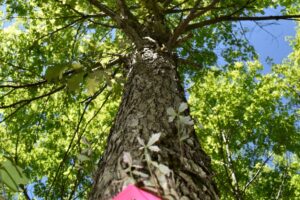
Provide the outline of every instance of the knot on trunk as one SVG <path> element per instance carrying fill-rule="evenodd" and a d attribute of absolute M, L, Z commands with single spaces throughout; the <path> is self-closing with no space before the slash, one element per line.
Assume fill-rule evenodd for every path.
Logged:
<path fill-rule="evenodd" d="M 147 61 L 145 60 L 152 62 L 153 62 L 158 59 L 158 53 L 154 50 L 150 48 L 144 48 L 141 53 L 142 54 L 141 56 L 142 60 Z"/>

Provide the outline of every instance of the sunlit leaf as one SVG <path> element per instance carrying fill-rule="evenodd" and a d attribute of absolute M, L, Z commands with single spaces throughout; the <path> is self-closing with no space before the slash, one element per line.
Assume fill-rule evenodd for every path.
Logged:
<path fill-rule="evenodd" d="M 156 134 L 152 134 L 147 144 L 148 147 L 152 145 L 158 141 L 161 135 L 161 133 L 154 133 Z"/>
<path fill-rule="evenodd" d="M 180 113 L 186 110 L 188 107 L 187 103 L 184 102 L 180 104 L 178 110 L 179 114 Z"/>

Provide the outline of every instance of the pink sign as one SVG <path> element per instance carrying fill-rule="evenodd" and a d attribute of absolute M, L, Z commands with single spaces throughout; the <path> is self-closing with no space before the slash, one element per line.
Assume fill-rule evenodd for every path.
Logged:
<path fill-rule="evenodd" d="M 130 185 L 128 186 L 116 196 L 113 200 L 161 200 L 161 199 L 148 192 L 145 191 L 133 185 Z"/>

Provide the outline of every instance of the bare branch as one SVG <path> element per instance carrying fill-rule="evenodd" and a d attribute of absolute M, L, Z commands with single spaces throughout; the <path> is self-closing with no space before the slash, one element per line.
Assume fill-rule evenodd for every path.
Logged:
<path fill-rule="evenodd" d="M 250 17 L 244 16 L 240 17 L 236 17 L 229 15 L 225 16 L 223 16 L 212 19 L 206 20 L 201 22 L 188 25 L 185 31 L 187 32 L 188 31 L 199 28 L 206 27 L 204 26 L 215 24 L 220 22 L 229 21 L 259 21 L 278 20 L 294 20 L 298 21 L 300 19 L 300 15 L 292 15 L 274 16 L 256 16 Z"/>
<path fill-rule="evenodd" d="M 76 145 L 76 144 L 73 145 L 76 135 L 78 135 L 77 145 L 79 143 L 85 131 L 88 126 L 92 121 L 100 112 L 108 100 L 111 94 L 111 92 L 109 92 L 106 96 L 100 107 L 95 113 L 88 121 L 85 125 L 81 134 L 79 134 L 79 130 L 82 123 L 83 119 L 88 107 L 92 101 L 93 99 L 88 100 L 85 104 L 83 111 L 78 122 L 75 130 L 72 137 L 67 149 L 67 150 L 64 154 L 64 156 L 57 169 L 53 180 L 47 192 L 50 193 L 52 188 L 54 184 L 58 178 L 59 177 L 59 173 L 61 169 L 65 163 L 66 159 L 67 159 L 70 152 Z M 98 95 L 99 95 L 104 91 L 105 87 L 104 88 Z M 70 195 L 70 199 L 72 196 L 74 195 Z"/>
<path fill-rule="evenodd" d="M 193 9 L 191 9 L 189 15 L 178 25 L 174 31 L 174 32 L 169 41 L 168 40 L 168 45 L 167 45 L 169 48 L 173 46 L 173 45 L 176 41 L 179 36 L 183 33 L 188 26 L 188 25 L 191 21 L 197 17 L 202 15 L 204 14 L 213 8 L 220 0 L 213 0 L 212 3 L 205 7 L 199 12 L 197 12 L 197 9 L 200 3 L 200 0 L 197 0 L 195 4 Z"/>
<path fill-rule="evenodd" d="M 29 104 L 23 104 L 17 108 L 7 116 L 0 121 L 0 124 L 4 122 L 10 118 L 22 108 L 26 106 L 27 105 Z"/>
<path fill-rule="evenodd" d="M 190 12 L 188 16 L 176 27 L 173 34 L 168 42 L 168 45 L 166 45 L 170 48 L 174 42 L 175 42 L 182 32 L 184 32 L 184 30 L 188 25 L 189 23 L 193 18 L 196 11 L 196 9 L 195 8 L 197 8 L 200 2 L 200 0 L 198 0 L 197 2 L 196 0 L 194 7 Z"/>
<path fill-rule="evenodd" d="M 284 186 L 285 180 L 287 176 L 287 172 L 285 169 L 284 174 L 282 174 L 282 180 L 276 196 L 275 200 L 279 200 L 282 194 Z"/>
<path fill-rule="evenodd" d="M 65 86 L 66 85 L 63 85 L 45 94 L 35 97 L 28 99 L 24 99 L 13 103 L 8 105 L 2 105 L 1 104 L 0 109 L 3 109 L 15 107 L 21 104 L 21 107 L 24 103 L 26 105 L 32 102 L 33 101 L 49 96 L 57 92 L 62 90 Z"/>
<path fill-rule="evenodd" d="M 39 77 L 41 77 L 41 75 L 32 70 L 21 66 L 21 64 L 19 65 L 13 64 L 13 63 L 3 59 L 4 58 L 0 58 L 0 60 L 1 64 L 10 65 L 8 66 L 13 67 L 14 71 L 18 70 L 22 70 L 28 72 L 29 72 L 33 75 Z M 24 64 L 23 62 L 22 64 Z"/>
<path fill-rule="evenodd" d="M 94 24 L 102 26 L 108 28 L 119 28 L 115 25 L 110 24 L 99 22 L 97 22 L 92 19 L 87 19 L 88 21 Z"/>
<path fill-rule="evenodd" d="M 197 10 L 198 11 L 205 10 L 206 8 L 207 7 L 202 8 L 204 7 L 201 7 L 197 8 L 193 8 L 177 9 L 169 9 L 165 10 L 165 12 L 163 13 L 167 14 L 182 13 L 189 12 L 193 9 Z M 212 7 L 212 11 L 214 9 L 225 9 L 221 7 L 215 7 L 213 9 Z"/>
<path fill-rule="evenodd" d="M 126 18 L 135 18 L 131 12 L 130 11 L 125 1 L 123 0 L 117 0 L 118 7 L 120 11 L 121 15 L 122 16 Z"/>
<path fill-rule="evenodd" d="M 274 154 L 270 154 L 262 164 L 255 174 L 246 184 L 243 189 L 243 192 L 245 192 L 245 191 L 250 185 L 258 176 L 261 172 L 263 168 L 265 165 L 273 155 Z"/>
<path fill-rule="evenodd" d="M 78 41 L 80 37 L 80 32 L 83 26 L 83 23 L 80 23 L 78 27 L 74 36 L 74 38 L 72 42 L 71 53 L 72 51 L 71 56 L 71 60 L 74 60 L 75 58 L 75 50 L 76 44 Z"/>
<path fill-rule="evenodd" d="M 186 65 L 194 67 L 198 69 L 203 69 L 203 66 L 196 62 L 188 59 L 178 58 L 179 63 L 183 64 L 181 65 Z"/>
<path fill-rule="evenodd" d="M 101 3 L 97 0 L 89 0 L 90 3 L 96 7 L 101 11 L 105 13 L 105 14 L 109 16 L 113 19 L 117 19 L 116 18 L 118 15 L 112 10 L 108 7 Z"/>
<path fill-rule="evenodd" d="M 89 105 L 92 102 L 90 101 L 85 104 L 82 114 L 80 116 L 79 120 L 77 124 L 74 132 L 72 136 L 71 141 L 70 141 L 66 151 L 64 154 L 63 158 L 54 174 L 54 176 L 53 180 L 50 185 L 49 189 L 47 191 L 47 197 L 49 196 L 53 186 L 57 179 L 59 175 L 59 173 L 61 169 L 65 163 L 69 153 L 73 146 L 73 141 L 74 143 L 75 138 L 78 133 L 82 122 L 85 114 Z"/>
<path fill-rule="evenodd" d="M 16 90 L 16 88 L 15 90 L 14 88 L 10 90 L 1 96 L 0 95 L 0 100 L 11 94 L 12 92 Z"/>
<path fill-rule="evenodd" d="M 28 192 L 25 186 L 21 185 L 20 189 L 21 188 L 22 189 L 24 196 L 26 200 L 31 200 L 31 199 L 28 194 Z"/>
<path fill-rule="evenodd" d="M 223 143 L 222 136 L 221 136 L 219 137 L 218 138 L 220 145 L 221 143 L 220 147 L 220 151 L 222 158 L 224 164 L 223 165 L 226 176 L 226 180 L 228 185 L 230 186 L 230 189 L 228 186 L 229 191 L 232 192 L 234 196 L 234 192 L 233 192 L 235 189 L 232 183 L 228 167 L 227 167 L 228 165 L 226 157 L 225 159 L 225 154 L 223 145 L 222 145 Z M 231 191 L 230 190 L 231 187 Z"/>
<path fill-rule="evenodd" d="M 35 40 L 35 42 L 36 42 L 46 37 L 51 36 L 56 33 L 62 30 L 66 29 L 80 21 L 86 19 L 86 17 L 81 17 L 77 19 L 66 25 L 51 32 L 47 34 L 43 35 Z"/>
<path fill-rule="evenodd" d="M 242 198 L 242 196 L 238 181 L 234 168 L 234 164 L 232 158 L 232 154 L 229 148 L 228 139 L 224 133 L 223 131 L 221 134 L 223 140 L 223 144 L 225 145 L 227 161 L 228 165 L 228 168 L 231 174 L 231 179 L 234 190 L 234 195 L 237 200 L 243 199 Z"/>
<path fill-rule="evenodd" d="M 175 5 L 169 9 L 167 10 L 173 10 L 186 3 L 187 2 L 189 1 L 187 0 L 185 0 Z M 170 3 L 171 5 L 172 1 L 173 0 L 169 0 L 164 3 L 164 7 L 168 7 Z"/>
<path fill-rule="evenodd" d="M 36 87 L 41 85 L 47 82 L 46 80 L 44 80 L 34 83 L 30 83 L 22 85 L 0 85 L 0 88 L 12 88 L 17 89 L 21 88 Z"/>
<path fill-rule="evenodd" d="M 68 16 L 62 16 L 46 17 L 38 17 L 22 16 L 15 16 L 5 17 L 1 19 L 0 20 L 1 21 L 9 20 L 18 19 L 36 20 L 43 20 L 58 19 L 62 19 L 77 18 L 81 16 L 75 15 L 70 15 Z"/>
<path fill-rule="evenodd" d="M 119 27 L 123 29 L 127 34 L 135 43 L 138 47 L 142 47 L 143 41 L 140 35 L 137 31 L 142 29 L 139 29 L 139 24 L 137 20 L 134 20 L 133 15 L 127 12 L 128 16 L 128 18 L 127 19 L 124 15 L 123 17 L 119 15 L 105 5 L 101 3 L 97 0 L 89 0 L 90 3 L 98 8 L 98 9 L 106 14 L 114 20 L 118 26 Z M 126 4 L 122 5 L 122 0 L 118 2 L 123 6 L 127 5 Z M 123 7 L 124 11 L 126 12 L 126 7 Z M 130 20 L 129 18 L 130 16 Z"/>
<path fill-rule="evenodd" d="M 277 37 L 269 31 L 264 28 L 265 27 L 258 22 L 256 21 L 253 22 L 262 30 L 266 33 L 270 35 L 273 39 L 277 39 Z M 270 25 L 269 23 L 268 25 Z"/>

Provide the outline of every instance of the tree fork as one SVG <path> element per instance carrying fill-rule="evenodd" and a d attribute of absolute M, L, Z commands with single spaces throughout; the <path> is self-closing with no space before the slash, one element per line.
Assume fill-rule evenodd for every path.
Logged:
<path fill-rule="evenodd" d="M 131 69 L 128 76 L 119 110 L 107 141 L 107 147 L 99 163 L 99 167 L 96 173 L 95 178 L 94 187 L 90 194 L 90 200 L 106 200 L 111 199 L 116 195 L 128 184 L 128 180 L 135 180 L 134 184 L 144 189 L 152 192 L 164 199 L 219 199 L 217 190 L 212 179 L 213 175 L 210 166 L 210 159 L 203 151 L 199 143 L 192 125 L 186 125 L 179 127 L 175 120 L 169 123 L 167 109 L 171 108 L 177 111 L 180 104 L 185 101 L 184 92 L 181 86 L 174 59 L 167 53 L 158 51 L 153 48 L 148 46 L 134 53 L 131 60 Z M 148 162 L 149 160 L 168 167 L 170 171 L 168 174 L 162 173 L 159 169 L 145 161 L 145 151 L 141 150 L 141 145 L 137 138 L 141 138 L 146 144 L 154 133 L 161 133 L 159 140 L 154 144 L 159 147 L 160 151 L 149 151 Z M 125 170 L 129 166 L 124 161 L 123 157 L 125 152 L 129 153 L 132 159 L 133 164 L 142 166 L 142 169 L 138 168 L 130 168 L 143 174 L 147 174 L 148 177 L 130 173 Z M 181 141 L 180 134 L 184 130 L 186 138 Z M 188 110 L 182 113 L 185 116 L 189 116 Z"/>

